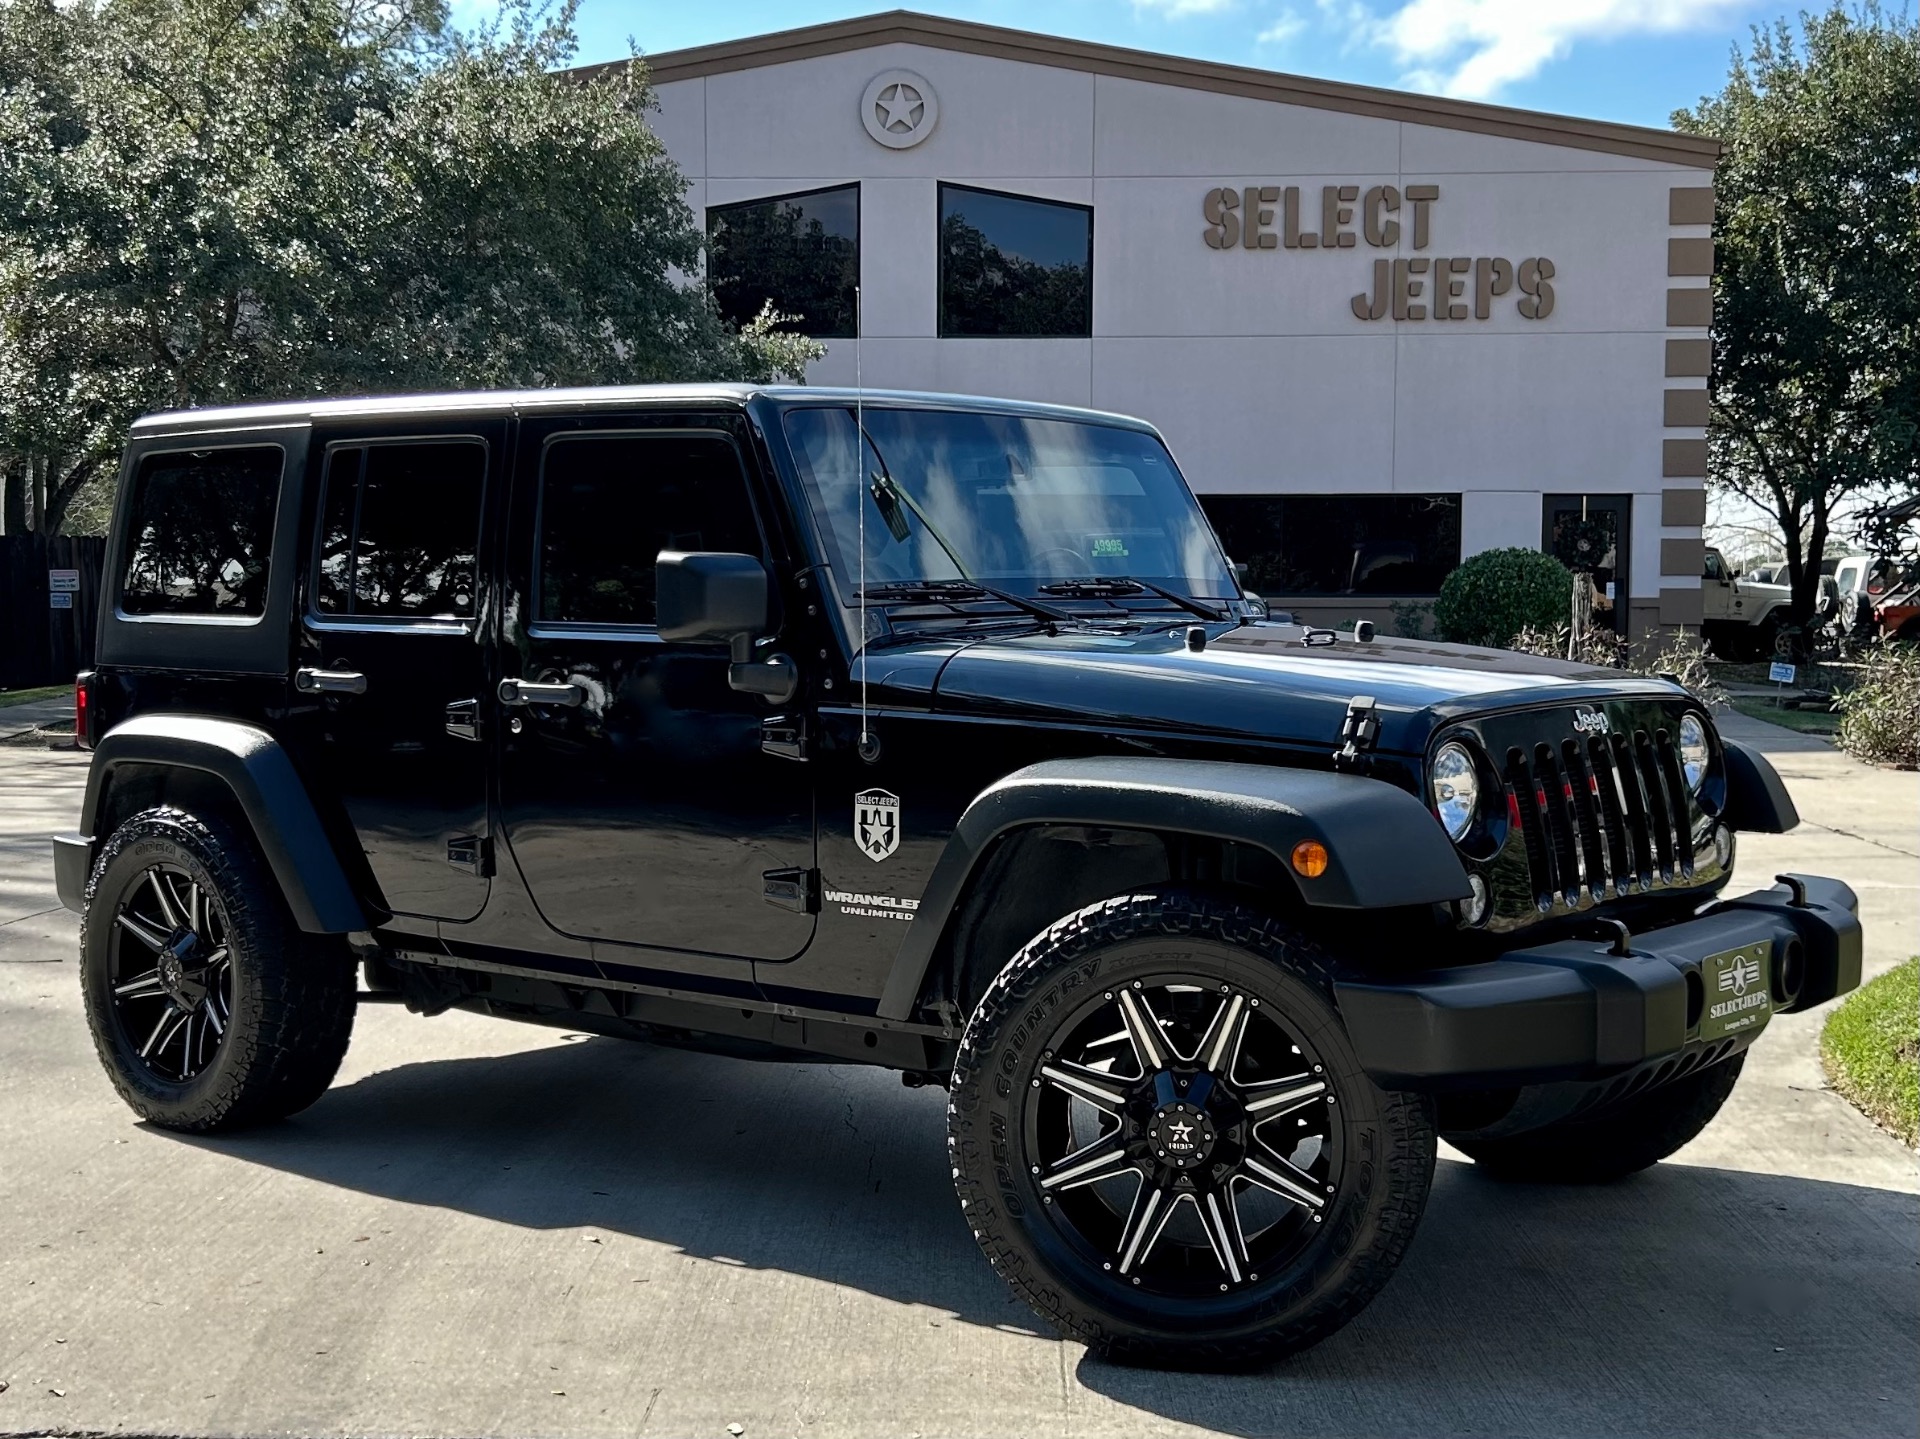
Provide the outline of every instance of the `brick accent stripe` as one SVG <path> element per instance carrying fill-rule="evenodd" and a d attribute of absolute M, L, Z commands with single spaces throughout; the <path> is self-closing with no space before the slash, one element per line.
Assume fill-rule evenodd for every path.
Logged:
<path fill-rule="evenodd" d="M 1704 488 L 1667 488 L 1662 491 L 1661 522 L 1662 527 L 1694 527 L 1703 525 L 1706 517 L 1706 504 Z"/>
<path fill-rule="evenodd" d="M 1664 398 L 1664 426 L 1668 428 L 1704 427 L 1708 422 L 1709 403 L 1708 392 L 1705 388 L 1675 388 L 1666 390 Z"/>
<path fill-rule="evenodd" d="M 1681 377 L 1705 377 L 1711 373 L 1711 341 L 1707 339 L 1667 339 L 1666 344 L 1665 375 L 1670 378 Z"/>
<path fill-rule="evenodd" d="M 1705 439 L 1670 439 L 1662 441 L 1662 475 L 1666 478 L 1704 478 L 1707 472 L 1707 444 Z"/>
<path fill-rule="evenodd" d="M 1674 187 L 1670 192 L 1669 224 L 1674 226 L 1711 224 L 1713 220 L 1715 191 L 1710 187 Z"/>
<path fill-rule="evenodd" d="M 1684 625 L 1699 628 L 1704 618 L 1704 595 L 1700 588 L 1662 588 L 1659 593 L 1659 618 L 1662 625 Z"/>
<path fill-rule="evenodd" d="M 1707 286 L 1683 289 L 1669 289 L 1667 304 L 1667 325 L 1674 328 L 1687 327 L 1706 328 L 1712 321 L 1712 293 Z"/>
<path fill-rule="evenodd" d="M 1668 244 L 1668 275 L 1673 276 L 1711 276 L 1714 266 L 1713 240 L 1705 238 L 1670 238 Z"/>

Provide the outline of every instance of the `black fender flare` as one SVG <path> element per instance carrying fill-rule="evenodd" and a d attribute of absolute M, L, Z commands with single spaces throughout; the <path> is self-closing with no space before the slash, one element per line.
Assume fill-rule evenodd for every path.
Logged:
<path fill-rule="evenodd" d="M 1722 737 L 1727 773 L 1727 796 L 1724 817 L 1729 826 L 1736 831 L 1785 834 L 1799 824 L 1797 809 L 1785 785 L 1772 765 L 1760 751 L 1746 744 Z"/>
<path fill-rule="evenodd" d="M 937 948 L 979 862 L 1002 835 L 1035 825 L 1067 824 L 1185 834 L 1251 844 L 1270 852 L 1288 869 L 1307 905 L 1331 909 L 1376 910 L 1460 900 L 1470 895 L 1466 871 L 1436 819 L 1414 796 L 1385 782 L 1353 774 L 1221 761 L 1118 757 L 1044 761 L 1013 772 L 982 792 L 965 810 L 937 863 L 891 969 L 877 1012 L 884 1019 L 906 1019 L 916 1002 Z M 1309 880 L 1293 872 L 1288 859 L 1300 840 L 1323 842 L 1330 857 L 1325 873 Z"/>
<path fill-rule="evenodd" d="M 263 728 L 233 720 L 161 713 L 134 717 L 111 730 L 96 743 L 82 807 L 81 825 L 89 845 L 100 838 L 98 820 L 115 769 L 128 764 L 197 770 L 217 778 L 232 792 L 301 931 L 330 934 L 369 930 L 368 919 L 308 792 L 282 745 Z"/>

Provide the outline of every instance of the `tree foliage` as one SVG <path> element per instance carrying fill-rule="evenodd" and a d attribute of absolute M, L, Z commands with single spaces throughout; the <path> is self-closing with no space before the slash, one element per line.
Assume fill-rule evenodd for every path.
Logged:
<path fill-rule="evenodd" d="M 1675 128 L 1719 137 L 1726 148 L 1716 176 L 1714 345 L 1709 482 L 1760 506 L 1775 518 L 1786 550 L 1795 621 L 1804 625 L 1817 606 L 1820 565 L 1838 512 L 1870 500 L 1920 489 L 1920 135 L 1920 31 L 1911 17 L 1887 17 L 1870 3 L 1852 13 L 1838 5 L 1819 16 L 1802 15 L 1799 37 L 1784 23 L 1755 32 L 1747 54 L 1736 52 L 1725 89 L 1672 117 Z"/>
<path fill-rule="evenodd" d="M 1515 547 L 1483 551 L 1470 557 L 1447 575 L 1432 611 L 1439 637 L 1449 642 L 1506 647 L 1524 630 L 1552 632 L 1567 622 L 1571 607 L 1573 573 L 1555 557 L 1525 548 Z"/>
<path fill-rule="evenodd" d="M 265 398 L 418 389 L 798 376 L 815 348 L 763 321 L 737 330 L 725 324 L 697 283 L 702 248 L 678 172 L 645 122 L 651 96 L 643 66 L 614 67 L 583 81 L 554 74 L 572 58 L 572 3 L 548 15 L 524 0 L 474 35 L 448 27 L 444 0 L 13 0 L 0 4 L 0 458 L 44 493 L 43 527 L 54 531 L 89 481 L 110 470 L 127 423 L 143 411 Z"/>

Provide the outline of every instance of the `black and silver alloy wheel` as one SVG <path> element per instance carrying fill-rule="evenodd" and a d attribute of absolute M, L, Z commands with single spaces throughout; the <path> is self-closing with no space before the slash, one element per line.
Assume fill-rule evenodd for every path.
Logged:
<path fill-rule="evenodd" d="M 1331 959 L 1299 930 L 1220 895 L 1169 888 L 1103 900 L 1061 920 L 1030 942 L 986 989 L 963 1035 L 949 1102 L 949 1151 L 956 1188 L 975 1238 L 1002 1278 L 1045 1319 L 1112 1359 L 1186 1368 L 1240 1368 L 1312 1345 L 1354 1318 L 1393 1273 L 1422 1213 L 1436 1157 L 1431 1105 L 1423 1096 L 1380 1090 L 1361 1067 L 1332 1001 Z"/>
<path fill-rule="evenodd" d="M 1257 996 L 1230 984 L 1177 974 L 1137 980 L 1094 996 L 1061 1025 L 1029 1087 L 1039 1091 L 1026 1109 L 1025 1150 L 1051 1221 L 1104 1270 L 1147 1292 L 1189 1296 L 1258 1283 L 1262 1272 L 1279 1273 L 1323 1221 L 1338 1187 L 1340 1153 L 1332 1112 L 1338 1104 L 1321 1063 Z"/>
<path fill-rule="evenodd" d="M 228 923 L 223 907 L 185 869 L 157 862 L 120 899 L 114 922 L 111 993 L 114 1017 L 132 1043 L 137 1059 L 161 1080 L 185 1084 L 207 1069 L 224 1041 L 232 1016 L 232 957 L 227 941 Z"/>
<path fill-rule="evenodd" d="M 142 1119 L 169 1128 L 199 1133 L 229 1130 L 293 1114 L 325 1092 L 347 1048 L 354 1016 L 355 965 L 339 936 L 305 934 L 297 927 L 251 835 L 227 819 L 163 805 L 136 813 L 119 824 L 103 845 L 90 877 L 81 932 L 81 985 L 96 1050 L 117 1092 Z"/>

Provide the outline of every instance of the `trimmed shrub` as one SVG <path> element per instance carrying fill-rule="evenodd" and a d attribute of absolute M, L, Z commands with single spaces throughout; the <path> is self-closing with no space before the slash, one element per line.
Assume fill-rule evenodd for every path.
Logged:
<path fill-rule="evenodd" d="M 1901 643 L 1882 643 L 1870 651 L 1856 684 L 1836 695 L 1835 706 L 1842 714 L 1837 740 L 1842 749 L 1862 760 L 1908 768 L 1920 767 L 1920 649 Z"/>
<path fill-rule="evenodd" d="M 1522 629 L 1552 632 L 1569 622 L 1573 575 L 1559 560 L 1540 552 L 1520 547 L 1484 551 L 1469 558 L 1447 576 L 1433 610 L 1439 638 L 1451 642 L 1506 648 Z"/>

